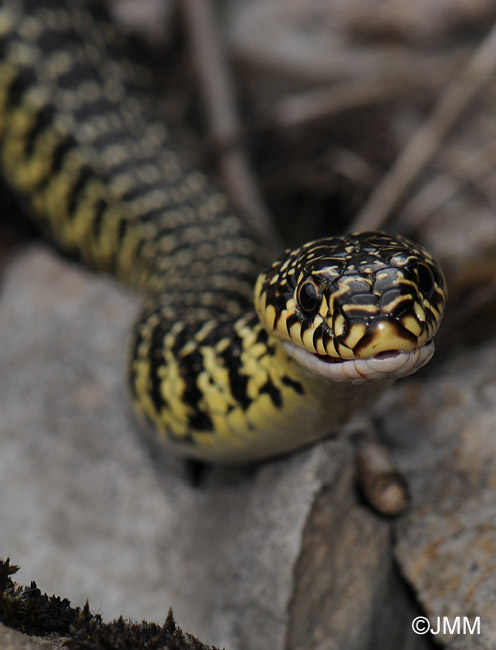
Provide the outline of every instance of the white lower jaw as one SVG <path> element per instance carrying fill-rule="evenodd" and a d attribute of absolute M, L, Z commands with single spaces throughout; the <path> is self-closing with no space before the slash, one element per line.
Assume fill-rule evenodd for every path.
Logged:
<path fill-rule="evenodd" d="M 314 354 L 289 342 L 282 343 L 287 353 L 301 365 L 314 374 L 319 375 L 331 381 L 356 384 L 376 382 L 386 378 L 393 379 L 407 376 L 414 373 L 431 359 L 435 348 L 433 341 L 424 346 L 409 353 L 399 352 L 393 356 L 330 362 L 324 361 Z"/>

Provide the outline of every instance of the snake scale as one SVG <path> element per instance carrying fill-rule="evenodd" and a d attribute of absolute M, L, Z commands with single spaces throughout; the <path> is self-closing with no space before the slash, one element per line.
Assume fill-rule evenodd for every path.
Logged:
<path fill-rule="evenodd" d="M 287 452 L 325 436 L 352 414 L 364 409 L 392 379 L 410 374 L 429 360 L 445 302 L 445 285 L 441 270 L 427 250 L 402 237 L 374 232 L 321 239 L 287 251 L 272 264 L 264 245 L 210 180 L 189 161 L 164 124 L 146 71 L 126 58 L 125 48 L 96 2 L 42 0 L 4 0 L 0 6 L 0 173 L 41 228 L 63 250 L 145 292 L 144 307 L 134 327 L 129 356 L 129 384 L 136 409 L 166 443 L 186 456 L 221 462 L 251 461 Z"/>

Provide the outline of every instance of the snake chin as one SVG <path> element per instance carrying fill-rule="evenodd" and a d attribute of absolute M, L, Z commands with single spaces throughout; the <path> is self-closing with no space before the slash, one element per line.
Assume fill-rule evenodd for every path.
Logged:
<path fill-rule="evenodd" d="M 384 379 L 396 379 L 413 374 L 430 360 L 434 352 L 435 347 L 432 340 L 425 345 L 410 352 L 403 352 L 396 350 L 384 352 L 368 359 L 338 360 L 334 358 L 312 353 L 289 342 L 282 343 L 288 355 L 313 374 L 335 382 L 358 384 L 374 383 Z"/>

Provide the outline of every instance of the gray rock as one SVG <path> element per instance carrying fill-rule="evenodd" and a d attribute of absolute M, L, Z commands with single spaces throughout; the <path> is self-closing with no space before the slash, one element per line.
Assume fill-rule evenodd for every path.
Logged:
<path fill-rule="evenodd" d="M 37 637 L 31 637 L 9 628 L 0 623 L 0 648 L 3 650 L 58 650 L 59 648 L 63 648 L 63 639 L 44 639 Z"/>
<path fill-rule="evenodd" d="M 388 398 L 388 417 L 384 422 L 384 428 L 399 466 L 408 477 L 413 501 L 411 511 L 397 526 L 396 554 L 402 570 L 414 589 L 435 630 L 441 625 L 437 640 L 451 649 L 494 648 L 496 643 L 496 435 L 496 341 L 488 340 L 484 345 L 469 350 L 439 367 L 429 380 L 429 390 L 420 390 L 418 385 L 403 383 Z M 470 629 L 477 630 L 477 618 L 480 622 L 480 634 L 471 634 Z M 463 635 L 463 624 L 468 633 Z"/>
<path fill-rule="evenodd" d="M 44 247 L 33 247 L 15 258 L 4 277 L 0 307 L 0 553 L 22 567 L 15 579 L 22 584 L 35 580 L 43 591 L 60 594 L 80 606 L 89 598 L 90 607 L 109 619 L 119 616 L 163 622 L 171 605 L 179 625 L 208 643 L 247 650 L 319 650 L 380 648 L 424 648 L 424 641 L 409 631 L 414 610 L 391 559 L 389 523 L 370 512 L 357 497 L 353 479 L 353 453 L 348 440 L 338 437 L 293 456 L 245 469 L 210 469 L 201 488 L 192 485 L 184 461 L 166 453 L 151 452 L 144 442 L 127 401 L 123 373 L 125 340 L 140 300 L 112 282 L 56 257 Z"/>

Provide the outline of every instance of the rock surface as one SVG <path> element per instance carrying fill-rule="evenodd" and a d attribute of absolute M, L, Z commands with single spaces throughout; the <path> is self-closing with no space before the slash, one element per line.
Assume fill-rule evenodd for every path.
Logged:
<path fill-rule="evenodd" d="M 15 258 L 5 273 L 0 305 L 0 553 L 22 567 L 15 579 L 22 584 L 34 579 L 42 590 L 67 597 L 77 606 L 87 601 L 107 619 L 119 616 L 163 622 L 170 605 L 180 625 L 207 643 L 248 650 L 364 648 L 426 648 L 425 639 L 414 636 L 409 627 L 415 610 L 393 564 L 388 523 L 372 513 L 358 500 L 353 481 L 353 452 L 347 439 L 335 438 L 301 453 L 253 468 L 209 470 L 201 488 L 192 485 L 184 462 L 146 448 L 127 402 L 123 379 L 124 343 L 139 300 L 116 286 L 110 279 L 98 277 L 36 246 Z"/>
<path fill-rule="evenodd" d="M 59 648 L 63 648 L 63 639 L 44 639 L 37 637 L 30 637 L 17 631 L 7 627 L 0 623 L 0 648 L 3 650 L 58 650 Z"/>
<path fill-rule="evenodd" d="M 398 524 L 396 554 L 402 570 L 414 589 L 435 630 L 441 624 L 441 633 L 435 637 L 452 649 L 494 648 L 496 644 L 496 431 L 496 341 L 490 340 L 484 346 L 468 350 L 442 367 L 436 375 L 429 378 L 429 390 L 419 390 L 415 385 L 391 395 L 390 414 L 383 427 L 394 450 L 398 464 L 408 478 L 413 499 L 412 512 Z M 460 617 L 460 629 L 476 628 L 479 619 L 480 634 L 457 634 L 456 617 Z M 442 624 L 445 616 L 450 624 Z"/>

